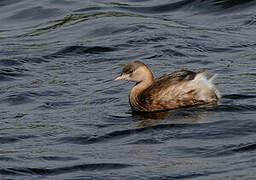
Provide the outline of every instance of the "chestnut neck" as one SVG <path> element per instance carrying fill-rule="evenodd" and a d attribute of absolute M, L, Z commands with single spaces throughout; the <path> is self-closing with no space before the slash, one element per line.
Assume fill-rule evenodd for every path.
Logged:
<path fill-rule="evenodd" d="M 141 93 L 152 85 L 154 81 L 154 78 L 152 73 L 147 67 L 147 71 L 143 74 L 144 77 L 142 81 L 141 82 L 137 82 L 135 86 L 132 89 L 130 93 L 129 100 L 130 100 L 130 104 L 134 107 L 138 109 L 143 108 L 139 102 L 138 97 Z"/>

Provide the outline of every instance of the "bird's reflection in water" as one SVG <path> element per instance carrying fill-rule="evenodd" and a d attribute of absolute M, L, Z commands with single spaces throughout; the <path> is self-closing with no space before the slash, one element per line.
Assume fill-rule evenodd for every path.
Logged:
<path fill-rule="evenodd" d="M 144 127 L 154 126 L 158 124 L 166 123 L 179 124 L 186 124 L 203 123 L 211 121 L 214 121 L 215 118 L 212 117 L 214 113 L 214 111 L 207 111 L 208 106 L 199 106 L 201 107 L 185 108 L 167 111 L 160 112 L 144 113 L 133 113 L 134 118 L 135 116 L 135 120 L 138 124 L 136 125 L 141 128 Z M 214 108 L 214 106 L 212 106 L 209 108 Z"/>

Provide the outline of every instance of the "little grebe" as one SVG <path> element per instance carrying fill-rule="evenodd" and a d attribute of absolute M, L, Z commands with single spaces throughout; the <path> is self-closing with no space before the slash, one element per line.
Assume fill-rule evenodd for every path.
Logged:
<path fill-rule="evenodd" d="M 177 71 L 175 72 L 166 74 L 159 78 L 154 79 L 153 75 L 150 69 L 143 63 L 139 61 L 134 61 L 129 63 L 123 68 L 121 76 L 116 78 L 115 80 L 130 80 L 136 82 L 136 85 L 132 89 L 129 96 L 129 102 L 133 112 L 148 112 L 161 111 L 184 107 L 200 105 L 209 104 L 216 104 L 219 98 L 219 94 L 218 91 L 212 83 L 214 76 L 208 79 L 207 79 L 205 75 L 205 71 L 199 72 L 194 72 L 186 70 Z"/>

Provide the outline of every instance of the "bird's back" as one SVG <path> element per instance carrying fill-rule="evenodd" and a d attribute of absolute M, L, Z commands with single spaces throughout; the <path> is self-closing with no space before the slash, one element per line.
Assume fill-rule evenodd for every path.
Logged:
<path fill-rule="evenodd" d="M 154 83 L 140 94 L 138 97 L 138 103 L 141 107 L 142 111 L 159 111 L 178 108 L 180 107 L 184 107 L 197 105 L 206 104 L 217 102 L 218 97 L 217 96 L 217 91 L 213 84 L 204 76 L 204 72 L 198 72 L 198 73 L 186 70 L 178 71 L 164 75 L 159 78 L 155 79 Z"/>

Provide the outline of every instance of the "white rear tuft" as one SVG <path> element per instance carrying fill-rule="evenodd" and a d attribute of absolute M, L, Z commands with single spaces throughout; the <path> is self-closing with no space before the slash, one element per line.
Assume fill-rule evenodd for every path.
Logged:
<path fill-rule="evenodd" d="M 216 94 L 219 99 L 221 97 L 219 91 L 218 91 L 213 83 L 214 78 L 218 75 L 215 74 L 211 76 L 211 77 L 207 79 L 207 77 L 205 75 L 206 71 L 201 72 L 197 73 L 196 77 L 194 78 L 192 82 L 193 82 L 198 85 L 202 85 L 207 88 L 213 90 Z"/>

